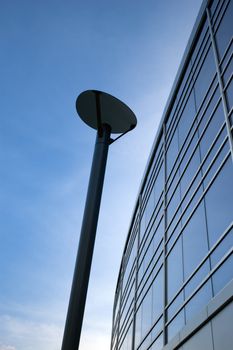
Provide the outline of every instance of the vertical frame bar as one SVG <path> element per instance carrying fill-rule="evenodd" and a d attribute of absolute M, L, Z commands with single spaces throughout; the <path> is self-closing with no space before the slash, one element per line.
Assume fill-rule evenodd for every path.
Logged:
<path fill-rule="evenodd" d="M 219 83 L 220 93 L 222 101 L 227 131 L 230 146 L 232 161 L 233 159 L 233 135 L 232 137 L 230 122 L 228 116 L 228 110 L 226 100 L 225 91 L 224 93 L 223 83 L 220 70 L 219 63 L 219 59 L 218 55 L 216 42 L 215 39 L 211 22 L 210 13 L 208 8 L 207 6 L 206 11 L 207 17 L 210 34 L 212 47 L 213 48 L 214 58 L 216 66 L 218 83 Z"/>

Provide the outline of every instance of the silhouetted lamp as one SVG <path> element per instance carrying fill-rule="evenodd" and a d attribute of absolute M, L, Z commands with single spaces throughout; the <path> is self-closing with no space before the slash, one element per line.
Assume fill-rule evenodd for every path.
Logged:
<path fill-rule="evenodd" d="M 73 279 L 68 309 L 64 333 L 63 337 L 62 350 L 78 350 L 86 299 L 95 239 L 104 178 L 108 151 L 109 145 L 124 135 L 135 127 L 137 123 L 137 119 L 131 109 L 118 99 L 104 92 L 93 90 L 87 90 L 79 95 L 76 102 L 76 108 L 79 115 L 84 122 L 91 127 L 97 130 L 97 134 L 88 188 L 78 250 Z M 115 139 L 111 139 L 111 134 L 122 134 Z"/>

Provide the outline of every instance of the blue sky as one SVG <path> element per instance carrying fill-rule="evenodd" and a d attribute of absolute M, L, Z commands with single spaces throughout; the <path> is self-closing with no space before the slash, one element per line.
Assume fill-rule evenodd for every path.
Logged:
<path fill-rule="evenodd" d="M 93 88 L 106 91 L 121 99 L 130 106 L 137 116 L 138 124 L 136 129 L 110 147 L 86 309 L 80 350 L 109 349 L 113 298 L 123 248 L 137 194 L 144 169 L 163 110 L 202 0 L 170 0 L 158 1 L 120 0 L 116 1 L 98 0 L 42 0 L 38 1 L 26 0 L 2 0 L 0 15 L 0 92 L 1 96 L 0 153 L 1 168 L 0 221 L 0 350 L 56 350 L 60 349 L 83 212 L 95 137 L 95 132 L 87 127 L 76 115 L 75 102 L 77 95 L 84 90 Z"/>

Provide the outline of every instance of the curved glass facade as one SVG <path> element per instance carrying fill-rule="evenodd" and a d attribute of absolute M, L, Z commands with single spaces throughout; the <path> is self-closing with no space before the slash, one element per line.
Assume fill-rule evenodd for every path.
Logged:
<path fill-rule="evenodd" d="M 233 279 L 233 163 L 233 141 L 232 136 L 233 114 L 233 81 L 232 77 L 233 57 L 233 1 L 204 1 L 200 11 L 160 125 L 139 194 L 123 254 L 117 285 L 114 304 L 111 350 L 134 350 L 160 349 L 168 343 Z"/>

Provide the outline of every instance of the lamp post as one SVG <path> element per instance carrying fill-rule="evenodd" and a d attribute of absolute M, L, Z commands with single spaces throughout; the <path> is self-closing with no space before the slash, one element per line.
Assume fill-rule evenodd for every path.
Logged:
<path fill-rule="evenodd" d="M 97 130 L 97 134 L 88 188 L 79 243 L 73 278 L 67 315 L 62 344 L 62 350 L 78 350 L 86 299 L 87 292 L 95 239 L 104 178 L 108 152 L 109 145 L 135 127 L 137 122 L 135 115 L 125 104 L 116 98 L 104 92 L 93 90 L 88 90 L 80 94 L 76 102 L 76 109 L 82 120 L 91 127 Z M 114 140 L 111 138 L 111 134 L 122 134 Z"/>

